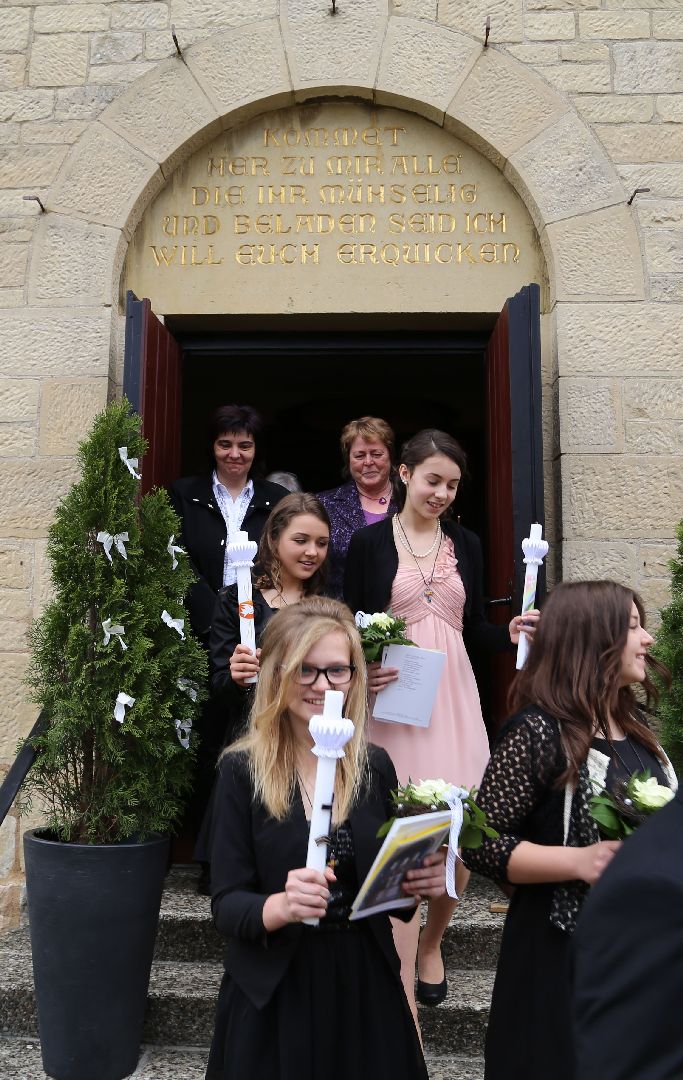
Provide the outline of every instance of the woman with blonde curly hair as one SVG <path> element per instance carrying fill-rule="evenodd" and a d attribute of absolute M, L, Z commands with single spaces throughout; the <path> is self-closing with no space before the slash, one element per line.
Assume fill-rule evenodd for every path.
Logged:
<path fill-rule="evenodd" d="M 390 793 L 398 781 L 387 753 L 366 743 L 366 671 L 358 632 L 348 608 L 336 601 L 314 596 L 276 614 L 263 633 L 259 680 L 246 734 L 223 753 L 214 805 L 212 863 L 212 909 L 217 930 L 229 941 L 206 1080 L 247 1077 L 251 1080 L 345 1080 L 350 1075 L 363 1080 L 428 1080 L 419 1040 L 407 1003 L 387 913 L 349 922 L 350 906 L 380 847 L 377 831 L 391 814 Z M 309 729 L 310 718 L 321 713 L 328 688 L 345 693 L 344 713 L 356 728 L 336 771 L 329 863 L 323 874 L 305 867 L 317 762 Z M 438 854 L 407 875 L 403 890 L 412 897 L 441 894 L 444 888 L 443 859 Z M 303 923 L 311 916 L 320 920 L 316 927 Z"/>

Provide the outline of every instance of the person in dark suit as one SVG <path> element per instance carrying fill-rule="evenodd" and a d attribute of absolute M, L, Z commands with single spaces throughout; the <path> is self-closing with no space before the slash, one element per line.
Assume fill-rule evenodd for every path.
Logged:
<path fill-rule="evenodd" d="M 573 1012 L 578 1080 L 672 1080 L 683 1077 L 683 1042 L 680 1011 L 683 996 L 683 795 L 680 789 L 670 803 L 657 811 L 629 837 L 589 894 L 579 917 L 573 941 Z"/>
<path fill-rule="evenodd" d="M 393 460 L 395 439 L 393 431 L 387 422 L 377 417 L 365 416 L 349 422 L 342 431 L 340 443 L 344 465 L 343 473 L 351 478 L 338 487 L 321 492 L 317 495 L 330 516 L 332 545 L 329 570 L 329 593 L 336 598 L 342 598 L 346 555 L 350 540 L 355 531 L 392 515 L 396 509 Z"/>
<path fill-rule="evenodd" d="M 429 428 L 416 434 L 402 448 L 399 461 L 399 508 L 395 516 L 354 533 L 348 547 L 343 596 L 353 611 L 372 613 L 390 609 L 393 616 L 405 619 L 407 638 L 419 646 L 444 652 L 446 658 L 428 728 L 372 721 L 371 738 L 387 750 L 395 764 L 400 782 L 445 776 L 451 783 L 469 788 L 479 785 L 490 753 L 477 688 L 467 649 L 472 646 L 492 652 L 512 647 L 518 640 L 523 621 L 520 615 L 503 628 L 488 623 L 484 614 L 482 552 L 477 536 L 446 516 L 455 498 L 467 465 L 465 452 L 450 434 Z M 417 1001 L 434 1006 L 444 1001 L 448 990 L 440 944 L 457 902 L 446 896 L 429 905 L 429 914 L 418 944 L 418 924 L 395 927 L 408 998 L 415 1013 L 414 969 L 418 958 Z M 369 688 L 379 694 L 398 675 L 396 669 L 374 663 L 369 670 Z M 467 884 L 468 873 L 459 863 L 456 886 L 459 897 Z M 533 624 L 537 614 L 524 617 Z"/>
<path fill-rule="evenodd" d="M 381 845 L 376 832 L 392 813 L 390 794 L 397 780 L 387 753 L 366 744 L 366 675 L 359 635 L 350 612 L 341 602 L 313 596 L 278 613 L 264 630 L 259 679 L 247 734 L 224 752 L 216 792 L 212 855 L 212 910 L 216 926 L 228 945 L 206 1078 L 264 1080 L 428 1080 L 419 1040 L 405 997 L 388 917 L 384 914 L 349 922 L 351 904 Z M 305 867 L 317 764 L 308 722 L 322 713 L 328 688 L 345 693 L 344 714 L 355 723 L 354 734 L 337 764 L 332 826 L 328 840 L 329 862 L 324 874 Z M 444 891 L 443 855 L 426 856 L 423 866 L 407 873 L 404 889 L 409 896 L 436 895 Z M 317 926 L 303 924 L 308 917 L 320 920 Z"/>
<path fill-rule="evenodd" d="M 218 590 L 235 581 L 235 572 L 229 565 L 225 549 L 238 530 L 246 531 L 251 540 L 258 541 L 269 514 L 278 501 L 288 493 L 286 487 L 258 478 L 258 440 L 263 427 L 260 415 L 251 406 L 225 405 L 213 412 L 207 437 L 214 468 L 205 474 L 178 479 L 169 489 L 170 499 L 182 522 L 181 540 L 198 578 L 186 600 L 193 632 L 207 645 Z"/>

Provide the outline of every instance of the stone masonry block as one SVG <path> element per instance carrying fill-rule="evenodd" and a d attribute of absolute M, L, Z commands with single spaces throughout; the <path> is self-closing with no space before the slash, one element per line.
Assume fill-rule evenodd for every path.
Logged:
<path fill-rule="evenodd" d="M 419 110 L 426 117 L 440 123 L 444 113 L 481 51 L 480 45 L 469 38 L 442 27 L 431 25 L 423 20 L 404 18 L 392 18 L 389 22 L 379 69 L 377 99 L 378 103 L 401 104 L 416 98 L 421 104 Z"/>
<path fill-rule="evenodd" d="M 496 44 L 520 41 L 523 39 L 523 9 L 522 0 L 442 0 L 439 4 L 439 21 L 479 40 L 484 41 L 486 17 L 490 15 L 492 43 Z"/>
<path fill-rule="evenodd" d="M 93 34 L 90 40 L 90 61 L 92 65 L 126 63 L 138 59 L 143 53 L 143 40 L 141 32 L 123 31 L 104 31 L 106 32 Z"/>
<path fill-rule="evenodd" d="M 0 187 L 33 189 L 44 187 L 54 179 L 67 152 L 67 147 L 52 147 L 48 149 L 18 147 L 5 152 L 0 160 Z"/>
<path fill-rule="evenodd" d="M 292 102 L 292 89 L 279 27 L 274 19 L 239 27 L 227 33 L 211 37 L 190 47 L 185 54 L 187 65 L 207 95 L 220 116 L 230 113 L 227 121 L 232 125 L 239 118 L 245 118 L 258 106 L 260 112 L 266 107 L 275 108 Z"/>
<path fill-rule="evenodd" d="M 108 382 L 106 378 L 84 380 L 46 380 L 43 384 L 41 395 L 39 451 L 44 456 L 74 454 L 79 443 L 88 432 L 95 416 L 106 406 Z"/>
<path fill-rule="evenodd" d="M 632 586 L 637 579 L 637 544 L 625 542 L 577 541 L 569 539 L 563 543 L 563 580 L 600 580 L 605 578 L 615 580 L 625 585 Z"/>
<path fill-rule="evenodd" d="M 52 144 L 57 145 L 71 144 L 77 141 L 83 133 L 87 126 L 86 121 L 64 121 L 60 122 L 40 121 L 30 121 L 22 125 L 22 139 L 23 143 L 46 145 Z"/>
<path fill-rule="evenodd" d="M 8 91 L 0 93 L 0 121 L 20 121 L 45 119 L 53 116 L 55 92 L 51 90 L 33 90 L 23 89 L 15 91 Z"/>
<path fill-rule="evenodd" d="M 660 42 L 643 42 L 635 44 L 616 44 L 613 48 L 614 72 L 614 90 L 618 93 L 670 93 L 683 91 L 683 44 L 672 44 Z"/>
<path fill-rule="evenodd" d="M 23 458 L 32 456 L 35 451 L 36 430 L 34 424 L 1 424 L 0 429 L 0 459 L 19 457 Z"/>
<path fill-rule="evenodd" d="M 39 35 L 35 37 L 32 44 L 29 71 L 29 83 L 33 86 L 71 86 L 85 83 L 88 59 L 88 36 L 84 34 L 67 33 L 56 35 Z"/>
<path fill-rule="evenodd" d="M 21 288 L 0 288 L 0 308 L 7 309 L 21 307 L 24 302 L 24 290 L 22 286 Z"/>
<path fill-rule="evenodd" d="M 259 4 L 254 4 L 253 0 L 232 0 L 228 6 L 223 0 L 171 0 L 170 22 L 178 28 L 210 27 L 216 32 L 228 27 L 238 26 L 253 21 L 256 13 L 263 18 L 271 18 L 277 16 L 278 0 L 259 0 Z"/>
<path fill-rule="evenodd" d="M 602 142 L 613 161 L 631 164 L 639 163 L 648 164 L 655 162 L 666 163 L 680 163 L 683 158 L 683 124 L 638 125 L 596 125 L 595 132 Z"/>
<path fill-rule="evenodd" d="M 615 453 L 622 449 L 623 442 L 620 389 L 618 380 L 597 378 L 560 378 L 559 383 L 560 417 L 560 440 L 562 453 Z"/>
<path fill-rule="evenodd" d="M 635 12 L 601 11 L 579 13 L 579 33 L 581 38 L 619 39 L 627 39 L 650 38 L 650 17 L 646 11 Z"/>
<path fill-rule="evenodd" d="M 611 88 L 611 72 L 608 57 L 602 63 L 585 63 L 563 62 L 558 65 L 550 65 L 544 68 L 543 74 L 554 87 L 567 93 L 592 93 L 604 91 L 608 92 Z"/>
<path fill-rule="evenodd" d="M 680 316 L 674 305 L 639 303 L 595 303 L 591 304 L 560 304 L 557 309 L 557 337 L 560 375 L 591 375 L 598 371 L 603 376 L 653 376 L 676 377 L 680 370 Z"/>
<path fill-rule="evenodd" d="M 18 145 L 20 138 L 20 127 L 18 123 L 5 122 L 0 125 L 0 146 Z"/>
<path fill-rule="evenodd" d="M 622 200 L 623 193 L 611 163 L 588 127 L 572 114 L 563 117 L 511 156 L 505 169 L 505 173 L 529 208 L 538 227 L 559 219 L 598 209 Z"/>
<path fill-rule="evenodd" d="M 592 41 L 576 41 L 559 45 L 559 58 L 563 61 L 578 63 L 585 63 L 609 60 L 609 45 Z"/>
<path fill-rule="evenodd" d="M 6 287 L 23 285 L 25 279 L 28 253 L 28 245 L 9 243 L 4 242 L 0 247 L 0 279 Z"/>
<path fill-rule="evenodd" d="M 35 544 L 33 587 L 34 618 L 38 618 L 47 604 L 54 598 L 54 588 L 52 580 L 52 570 L 50 562 L 47 556 L 47 541 L 43 539 L 36 539 Z"/>
<path fill-rule="evenodd" d="M 602 5 L 602 0 L 526 0 L 526 11 L 539 10 L 564 10 L 569 9 L 573 11 L 600 8 Z"/>
<path fill-rule="evenodd" d="M 668 303 L 679 303 L 683 302 L 683 273 L 674 275 L 651 275 L 650 280 L 650 297 L 652 301 Z"/>
<path fill-rule="evenodd" d="M 191 152 L 220 131 L 220 120 L 215 108 L 186 66 L 179 58 L 175 57 L 155 66 L 154 73 L 146 77 L 144 83 L 138 83 L 113 103 L 102 118 L 104 123 L 140 150 L 152 156 L 161 163 L 166 163 L 179 146 L 184 145 L 186 154 Z M 173 124 L 168 123 L 168 116 L 173 116 Z"/>
<path fill-rule="evenodd" d="M 163 185 L 164 179 L 155 161 L 130 145 L 127 141 L 100 123 L 95 123 L 72 151 L 50 192 L 49 200 L 53 209 L 76 214 L 97 223 L 123 228 L 130 222 L 132 228 L 138 207 L 148 204 Z"/>
<path fill-rule="evenodd" d="M 91 65 L 89 73 L 90 84 L 107 86 L 113 84 L 127 85 L 153 71 L 154 65 L 141 58 L 130 62 L 114 63 L 104 63 L 97 65 Z"/>
<path fill-rule="evenodd" d="M 641 576 L 646 577 L 668 577 L 670 573 L 670 561 L 675 558 L 677 551 L 676 543 L 670 542 L 660 542 L 658 543 L 643 543 L 640 547 L 640 560 Z"/>
<path fill-rule="evenodd" d="M 434 21 L 437 19 L 438 0 L 392 0 L 393 14 L 422 18 Z"/>
<path fill-rule="evenodd" d="M 20 590 L 13 588 L 0 589 L 0 618 L 14 620 L 28 626 L 32 613 L 31 595 L 29 589 Z"/>
<path fill-rule="evenodd" d="M 96 119 L 110 102 L 123 92 L 123 88 L 118 86 L 89 86 L 72 88 L 67 90 L 58 90 L 56 94 L 55 115 L 55 120 L 89 120 Z"/>
<path fill-rule="evenodd" d="M 558 300 L 584 300 L 588 302 L 610 298 L 641 299 L 645 296 L 641 252 L 636 228 L 630 209 L 625 206 L 614 206 L 597 212 L 563 220 L 547 226 L 547 235 L 556 272 L 551 277 L 551 296 Z"/>
<path fill-rule="evenodd" d="M 653 34 L 654 38 L 671 40 L 676 39 L 683 39 L 683 11 L 666 10 L 653 12 L 652 16 Z"/>
<path fill-rule="evenodd" d="M 659 611 L 671 603 L 671 586 L 670 577 L 658 579 L 654 578 L 644 580 L 642 588 L 643 598 L 645 605 L 647 611 Z M 652 633 L 652 627 L 648 621 L 648 626 Z"/>
<path fill-rule="evenodd" d="M 0 827 L 0 880 L 16 870 L 18 859 L 17 845 L 18 835 L 18 823 L 16 817 L 10 813 Z"/>
<path fill-rule="evenodd" d="M 292 81 L 297 88 L 305 89 L 325 86 L 356 87 L 363 96 L 369 96 L 375 84 L 382 42 L 386 30 L 388 5 L 382 0 L 345 0 L 334 17 L 329 14 L 331 5 L 316 10 L 307 0 L 282 0 L 280 17 L 284 42 Z M 424 22 L 425 33 L 429 34 L 433 26 Z"/>
<path fill-rule="evenodd" d="M 8 881 L 0 885 L 0 932 L 15 928 L 19 925 L 21 910 L 21 899 L 22 885 L 20 881 Z"/>
<path fill-rule="evenodd" d="M 0 656 L 0 692 L 4 704 L 3 723 L 0 727 L 0 760 L 10 761 L 14 759 L 18 742 L 28 734 L 38 713 L 37 707 L 28 701 L 28 691 L 23 682 L 29 658 L 26 653 L 2 652 Z"/>
<path fill-rule="evenodd" d="M 565 536 L 576 539 L 645 538 L 649 540 L 674 537 L 683 503 L 683 473 L 678 456 L 616 454 L 612 455 L 566 455 L 563 459 L 563 521 Z"/>
<path fill-rule="evenodd" d="M 4 313 L 0 318 L 3 347 L 3 368 L 8 377 L 40 377 L 106 376 L 109 371 L 110 317 L 109 309 L 83 309 L 76 311 L 40 308 L 25 308 L 18 311 Z"/>
<path fill-rule="evenodd" d="M 33 562 L 30 544 L 7 541 L 0 541 L 0 586 L 5 589 L 20 590 L 27 589 L 30 583 L 31 572 Z"/>
<path fill-rule="evenodd" d="M 169 27 L 169 4 L 159 2 L 143 3 L 122 3 L 111 5 L 111 30 L 127 29 L 160 29 Z"/>
<path fill-rule="evenodd" d="M 458 133 L 466 128 L 468 140 L 500 166 L 512 152 L 538 136 L 545 128 L 551 126 L 568 108 L 567 103 L 533 72 L 497 51 L 489 49 L 482 51 L 474 67 L 458 91 L 446 114 L 445 127 Z"/>
<path fill-rule="evenodd" d="M 17 54 L 4 54 L 0 56 L 0 91 L 11 90 L 23 86 L 26 67 L 26 61 L 23 55 Z"/>
<path fill-rule="evenodd" d="M 78 478 L 78 467 L 74 458 L 51 458 L 5 459 L 0 475 L 0 528 L 5 536 L 20 538 L 39 537 L 45 535 L 52 521 L 56 505 Z M 3 635 L 3 648 L 7 649 L 6 639 Z"/>
<path fill-rule="evenodd" d="M 557 62 L 560 58 L 560 46 L 556 43 L 536 43 L 530 44 L 510 45 L 505 52 L 514 57 L 524 64 L 536 67 Z"/>
<path fill-rule="evenodd" d="M 683 445 L 683 423 L 679 421 L 669 421 L 665 420 L 649 421 L 626 421 L 624 433 L 625 437 L 624 449 L 627 454 L 667 454 L 678 453 Z"/>
<path fill-rule="evenodd" d="M 671 198 L 683 198 L 683 163 L 665 163 L 661 164 L 645 162 L 637 165 L 620 165 L 618 170 L 625 188 L 628 192 L 633 192 L 636 187 L 650 187 L 650 197 Z"/>
<path fill-rule="evenodd" d="M 659 419 L 668 419 L 683 420 L 683 378 L 662 379 L 650 378 L 626 379 L 623 384 L 623 394 L 624 416 L 628 419 L 651 421 Z"/>
<path fill-rule="evenodd" d="M 656 99 L 656 108 L 657 114 L 662 121 L 683 124 L 683 95 L 659 95 Z"/>
<path fill-rule="evenodd" d="M 86 32 L 107 30 L 110 24 L 110 14 L 108 6 L 102 3 L 72 4 L 57 3 L 53 5 L 36 7 L 34 17 L 34 33 L 53 34 L 67 32 Z"/>
<path fill-rule="evenodd" d="M 576 35 L 575 17 L 573 12 L 554 12 L 552 13 L 527 13 L 524 22 L 524 30 L 526 39 L 543 41 L 562 40 L 573 40 Z"/>
<path fill-rule="evenodd" d="M 2 39 L 0 46 L 2 52 L 20 52 L 26 49 L 29 40 L 30 24 L 30 11 L 24 8 L 17 7 L 15 8 L 9 7 L 4 9 L 2 16 Z"/>
<path fill-rule="evenodd" d="M 46 216 L 40 223 L 34 242 L 29 289 L 29 303 L 47 303 L 80 306 L 91 306 L 111 304 L 116 287 L 114 283 L 123 261 L 123 251 L 118 252 L 122 239 L 121 230 L 99 226 L 54 213 Z"/>
<path fill-rule="evenodd" d="M 9 379 L 1 378 L 0 383 L 0 422 L 7 423 L 14 423 L 22 421 L 34 421 L 37 416 L 40 384 L 38 380 L 21 378 L 15 379 Z"/>
<path fill-rule="evenodd" d="M 683 267 L 683 229 L 662 229 L 648 228 L 643 230 L 643 237 L 647 264 L 650 272 L 655 274 L 680 272 Z"/>
<path fill-rule="evenodd" d="M 149 31 L 145 33 L 145 58 L 149 60 L 165 59 L 177 55 L 175 46 L 168 30 L 163 31 Z M 192 30 L 183 30 L 180 37 L 181 48 L 185 49 L 190 45 L 212 36 L 212 32 L 208 27 Z M 136 3 L 136 7 L 141 6 Z"/>
<path fill-rule="evenodd" d="M 588 121 L 594 123 L 629 123 L 647 122 L 653 118 L 654 106 L 652 97 L 634 95 L 636 96 L 604 94 L 602 95 L 578 95 L 574 100 L 574 104 L 583 117 Z"/>

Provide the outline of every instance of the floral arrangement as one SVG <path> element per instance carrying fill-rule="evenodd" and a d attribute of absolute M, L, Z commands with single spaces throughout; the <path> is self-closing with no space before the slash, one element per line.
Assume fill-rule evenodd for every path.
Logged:
<path fill-rule="evenodd" d="M 668 803 L 674 797 L 674 792 L 668 787 L 659 784 L 647 771 L 635 774 L 627 781 L 618 782 L 613 792 L 603 790 L 592 798 L 589 805 L 592 816 L 597 823 L 604 838 L 621 840 L 628 836 L 654 812 Z"/>
<path fill-rule="evenodd" d="M 463 811 L 463 818 L 459 836 L 458 847 L 472 849 L 480 847 L 484 837 L 496 839 L 499 833 L 488 825 L 485 813 L 476 803 L 477 789 L 473 787 L 469 790 L 455 786 L 442 779 L 419 780 L 417 784 L 410 780 L 404 785 L 399 785 L 391 794 L 395 815 L 382 825 L 378 831 L 377 836 L 384 837 L 397 817 L 405 817 L 437 811 L 450 811 L 455 800 L 460 799 Z"/>
<path fill-rule="evenodd" d="M 405 634 L 406 625 L 404 620 L 392 616 L 390 612 L 376 612 L 370 615 L 358 610 L 355 616 L 355 621 L 359 630 L 364 656 L 367 663 L 371 663 L 380 659 L 383 648 L 391 644 L 399 644 L 411 646 L 415 644 Z"/>

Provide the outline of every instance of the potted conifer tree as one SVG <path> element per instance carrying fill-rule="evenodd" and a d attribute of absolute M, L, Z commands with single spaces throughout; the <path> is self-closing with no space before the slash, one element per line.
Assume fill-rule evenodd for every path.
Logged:
<path fill-rule="evenodd" d="M 81 477 L 60 504 L 47 541 L 54 597 L 31 630 L 32 658 L 27 678 L 32 696 L 50 720 L 46 730 L 35 738 L 38 755 L 24 787 L 26 795 L 45 813 L 45 826 L 24 834 L 27 888 L 39 1030 L 45 1071 L 57 1080 L 120 1080 L 134 1071 L 138 1058 L 157 922 L 168 859 L 169 835 L 192 781 L 193 751 L 192 723 L 206 672 L 205 652 L 191 635 L 183 601 L 193 577 L 186 555 L 175 542 L 181 528 L 164 490 L 154 490 L 139 499 L 140 475 L 136 469 L 145 451 L 140 422 L 125 400 L 111 404 L 96 418 L 90 435 L 79 447 Z"/>
<path fill-rule="evenodd" d="M 661 697 L 657 712 L 661 741 L 679 777 L 683 777 L 683 520 L 677 528 L 678 545 L 677 556 L 668 563 L 671 573 L 671 601 L 661 612 L 661 623 L 656 633 L 656 640 L 653 653 L 671 672 L 671 685 L 667 686 L 661 680 L 659 686 Z"/>

